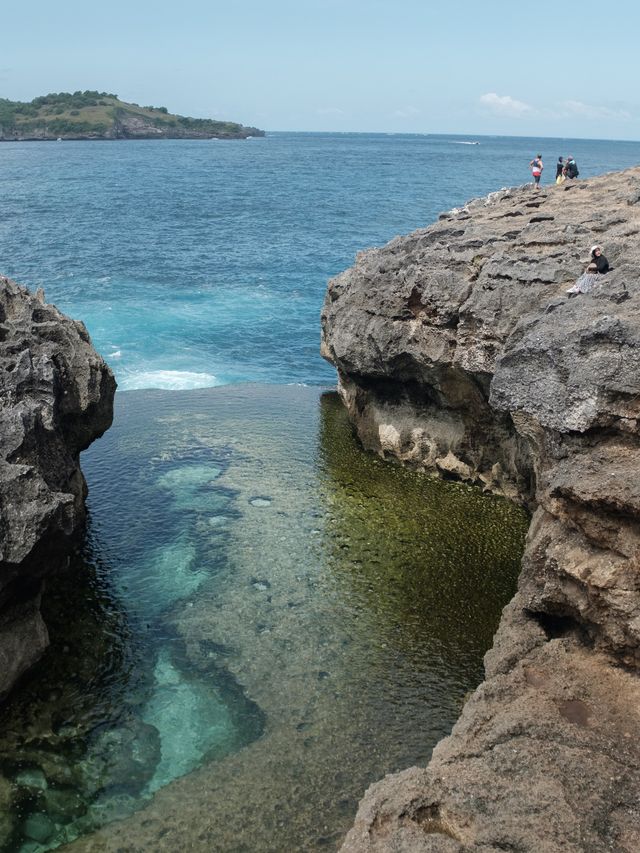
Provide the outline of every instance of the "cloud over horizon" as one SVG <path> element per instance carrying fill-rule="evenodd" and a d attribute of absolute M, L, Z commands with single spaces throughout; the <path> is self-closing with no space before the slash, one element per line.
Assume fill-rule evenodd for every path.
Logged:
<path fill-rule="evenodd" d="M 394 118 L 395 117 L 403 119 L 415 118 L 421 114 L 421 110 L 413 106 L 410 105 L 403 108 L 398 109 L 392 114 Z"/>
<path fill-rule="evenodd" d="M 501 96 L 494 92 L 481 95 L 479 99 L 481 105 L 487 108 L 496 115 L 507 116 L 518 118 L 533 113 L 533 107 L 525 102 L 515 99 L 508 95 Z"/>
<path fill-rule="evenodd" d="M 626 109 L 613 109 L 605 107 L 586 104 L 580 101 L 572 100 L 568 100 L 560 104 L 567 114 L 581 116 L 590 119 L 618 119 L 629 120 L 632 115 Z"/>

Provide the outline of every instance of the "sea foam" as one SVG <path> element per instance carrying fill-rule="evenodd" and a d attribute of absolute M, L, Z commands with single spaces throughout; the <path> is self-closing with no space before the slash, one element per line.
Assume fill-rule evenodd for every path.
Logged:
<path fill-rule="evenodd" d="M 213 374 L 186 371 L 166 370 L 153 370 L 118 376 L 118 385 L 120 390 L 162 389 L 169 390 L 186 390 L 216 386 L 222 384 Z"/>

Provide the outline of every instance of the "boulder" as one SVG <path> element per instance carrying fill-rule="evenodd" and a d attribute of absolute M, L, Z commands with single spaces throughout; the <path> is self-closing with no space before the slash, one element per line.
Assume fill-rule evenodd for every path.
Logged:
<path fill-rule="evenodd" d="M 41 290 L 36 295 L 0 276 L 0 698 L 6 695 L 14 683 L 41 655 L 48 643 L 47 631 L 40 614 L 39 599 L 44 579 L 63 567 L 84 523 L 86 487 L 79 465 L 79 453 L 111 425 L 115 384 L 114 375 L 93 348 L 84 324 L 67 318 L 52 305 L 46 304 Z"/>

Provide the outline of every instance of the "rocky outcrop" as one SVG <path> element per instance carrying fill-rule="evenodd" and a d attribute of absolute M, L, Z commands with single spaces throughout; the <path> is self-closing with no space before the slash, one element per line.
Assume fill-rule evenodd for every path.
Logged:
<path fill-rule="evenodd" d="M 358 256 L 354 267 L 331 281 L 323 310 L 323 354 L 338 368 L 340 392 L 364 445 L 387 457 L 434 473 L 474 483 L 526 504 L 533 512 L 517 594 L 505 612 L 492 650 L 485 656 L 486 680 L 467 704 L 451 736 L 436 747 L 430 766 L 387 778 L 367 791 L 344 851 L 437 850 L 599 851 L 640 849 L 640 650 L 640 489 L 638 485 L 640 389 L 640 168 L 534 193 L 530 187 L 502 191 L 441 216 L 435 225 Z M 602 244 L 613 268 L 590 292 L 572 297 L 565 293 L 587 264 L 591 244 Z"/>
<path fill-rule="evenodd" d="M 38 606 L 43 580 L 64 565 L 75 537 L 81 529 L 85 516 L 86 485 L 79 466 L 79 453 L 108 428 L 112 420 L 115 380 L 109 369 L 93 348 L 84 324 L 65 317 L 54 306 L 46 304 L 41 290 L 36 295 L 0 276 L 0 698 L 4 697 L 17 679 L 40 657 L 48 642 L 47 632 Z"/>

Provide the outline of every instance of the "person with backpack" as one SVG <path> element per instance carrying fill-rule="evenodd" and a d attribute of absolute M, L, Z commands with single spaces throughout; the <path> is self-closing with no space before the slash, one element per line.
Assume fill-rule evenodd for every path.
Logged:
<path fill-rule="evenodd" d="M 540 180 L 543 169 L 544 168 L 542 160 L 541 154 L 537 154 L 535 158 L 531 160 L 529 164 L 532 171 L 532 175 L 534 180 L 534 185 L 536 190 L 539 190 Z"/>
<path fill-rule="evenodd" d="M 565 173 L 566 177 L 572 180 L 578 177 L 579 173 L 577 165 L 575 160 L 573 156 L 569 155 L 566 162 L 565 169 Z"/>

